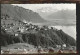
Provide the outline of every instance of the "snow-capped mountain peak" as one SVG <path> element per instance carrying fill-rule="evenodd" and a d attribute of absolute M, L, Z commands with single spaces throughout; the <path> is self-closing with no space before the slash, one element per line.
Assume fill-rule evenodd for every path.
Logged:
<path fill-rule="evenodd" d="M 56 12 L 58 10 L 51 7 L 43 7 L 39 9 L 37 9 L 37 12 L 43 12 L 41 13 L 48 12 L 46 13 L 51 12 Z"/>

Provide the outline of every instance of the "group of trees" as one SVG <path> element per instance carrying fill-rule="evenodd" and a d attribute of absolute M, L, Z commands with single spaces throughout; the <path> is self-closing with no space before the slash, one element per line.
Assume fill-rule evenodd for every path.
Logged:
<path fill-rule="evenodd" d="M 0 37 L 1 41 L 1 45 L 4 46 L 11 44 L 18 43 L 25 43 L 23 42 L 36 46 L 49 47 L 56 47 L 56 45 L 61 45 L 66 44 L 71 46 L 75 46 L 76 45 L 76 41 L 70 36 L 65 33 L 61 30 L 47 29 L 49 30 L 40 30 L 36 33 L 21 33 L 17 36 L 12 35 L 8 33 L 3 29 L 1 29 L 1 39 Z"/>

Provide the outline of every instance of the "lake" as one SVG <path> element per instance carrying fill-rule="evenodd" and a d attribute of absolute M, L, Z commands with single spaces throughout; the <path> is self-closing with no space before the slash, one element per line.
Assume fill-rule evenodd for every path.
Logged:
<path fill-rule="evenodd" d="M 76 40 L 76 26 L 52 26 L 54 27 L 58 29 L 58 30 L 61 29 L 66 33 L 72 37 Z"/>

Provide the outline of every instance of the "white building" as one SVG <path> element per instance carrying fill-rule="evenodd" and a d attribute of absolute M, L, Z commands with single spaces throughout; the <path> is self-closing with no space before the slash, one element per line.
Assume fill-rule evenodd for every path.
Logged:
<path fill-rule="evenodd" d="M 18 36 L 18 33 L 16 33 L 15 36 Z"/>
<path fill-rule="evenodd" d="M 66 44 L 63 44 L 63 47 L 66 47 Z"/>

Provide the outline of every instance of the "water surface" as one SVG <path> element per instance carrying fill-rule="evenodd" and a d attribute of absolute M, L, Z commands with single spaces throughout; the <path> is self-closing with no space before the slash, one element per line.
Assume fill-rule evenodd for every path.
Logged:
<path fill-rule="evenodd" d="M 66 33 L 72 37 L 76 40 L 76 26 L 52 26 L 54 27 L 58 29 L 58 30 L 61 29 Z"/>

